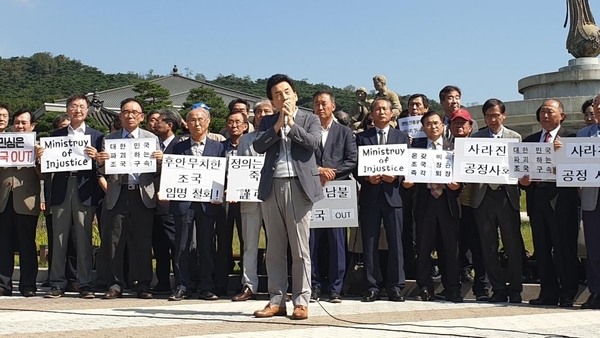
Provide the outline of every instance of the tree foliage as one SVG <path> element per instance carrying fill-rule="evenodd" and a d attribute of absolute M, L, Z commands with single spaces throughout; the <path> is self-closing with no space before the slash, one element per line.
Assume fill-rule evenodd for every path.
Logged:
<path fill-rule="evenodd" d="M 229 110 L 222 98 L 216 94 L 213 88 L 199 87 L 190 90 L 189 94 L 183 104 L 184 108 L 180 113 L 184 116 L 189 112 L 192 105 L 196 103 L 203 102 L 207 104 L 210 107 L 211 121 L 209 128 L 212 133 L 217 133 L 225 127 L 225 120 Z"/>
<path fill-rule="evenodd" d="M 133 90 L 139 94 L 135 98 L 142 102 L 144 111 L 148 112 L 152 110 L 157 109 L 167 108 L 172 106 L 172 101 L 169 100 L 170 94 L 169 90 L 165 88 L 158 84 L 148 81 L 142 81 L 135 84 Z"/>

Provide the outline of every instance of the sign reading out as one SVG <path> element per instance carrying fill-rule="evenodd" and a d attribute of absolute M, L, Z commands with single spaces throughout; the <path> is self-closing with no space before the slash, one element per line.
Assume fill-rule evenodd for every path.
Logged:
<path fill-rule="evenodd" d="M 329 181 L 323 188 L 324 198 L 313 205 L 311 216 L 310 228 L 323 228 L 346 227 L 358 227 L 357 192 L 356 185 L 356 181 L 352 180 L 344 180 L 340 181 Z"/>
<path fill-rule="evenodd" d="M 35 153 L 34 151 L 36 135 L 34 132 L 29 133 L 23 132 L 19 132 L 17 133 L 0 133 L 0 167 L 28 167 L 35 166 Z"/>

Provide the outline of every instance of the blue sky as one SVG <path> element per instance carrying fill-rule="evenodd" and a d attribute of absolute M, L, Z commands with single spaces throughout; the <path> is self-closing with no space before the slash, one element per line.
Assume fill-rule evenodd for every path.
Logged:
<path fill-rule="evenodd" d="M 456 84 L 463 90 L 463 104 L 482 103 L 491 96 L 506 101 L 522 99 L 517 89 L 517 80 L 530 75 L 556 71 L 572 58 L 564 48 L 568 29 L 562 27 L 565 16 L 565 1 L 533 0 L 466 0 L 452 1 L 430 0 L 331 1 L 326 0 L 276 1 L 212 1 L 68 0 L 0 0 L 3 26 L 0 36 L 0 56 L 4 58 L 47 51 L 55 55 L 63 54 L 108 73 L 128 72 L 145 73 L 152 68 L 156 74 L 168 74 L 176 63 L 182 73 L 186 67 L 212 80 L 219 74 L 264 78 L 276 73 L 285 73 L 295 78 L 342 87 L 350 85 L 372 89 L 372 77 L 377 74 L 387 75 L 388 87 L 402 95 L 420 92 L 437 99 L 438 92 L 446 84 Z M 600 3 L 591 2 L 592 11 L 600 14 Z"/>

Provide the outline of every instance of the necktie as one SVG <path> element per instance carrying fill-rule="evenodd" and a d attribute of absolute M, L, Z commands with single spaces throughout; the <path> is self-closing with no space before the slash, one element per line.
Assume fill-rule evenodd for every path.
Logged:
<path fill-rule="evenodd" d="M 379 145 L 385 145 L 386 143 L 385 133 L 384 130 L 379 130 Z"/>
<path fill-rule="evenodd" d="M 122 184 L 128 184 L 129 180 L 129 174 L 120 174 L 119 178 L 119 182 Z M 132 139 L 135 137 L 130 133 L 128 133 L 125 138 Z"/>
<path fill-rule="evenodd" d="M 162 152 L 163 150 L 163 153 L 166 148 L 163 142 L 161 140 L 160 143 L 160 148 Z"/>
<path fill-rule="evenodd" d="M 551 136 L 552 135 L 548 132 L 545 133 L 544 142 L 546 143 L 550 142 Z"/>
<path fill-rule="evenodd" d="M 129 133 L 126 135 L 127 136 L 125 137 L 130 139 L 134 138 L 133 134 Z"/>

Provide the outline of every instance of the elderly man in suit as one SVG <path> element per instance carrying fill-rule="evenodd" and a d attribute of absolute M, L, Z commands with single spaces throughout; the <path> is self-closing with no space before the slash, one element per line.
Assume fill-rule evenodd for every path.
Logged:
<path fill-rule="evenodd" d="M 539 297 L 528 302 L 533 305 L 558 305 L 562 307 L 572 307 L 575 296 L 578 290 L 578 263 L 577 252 L 578 218 L 577 210 L 579 199 L 577 188 L 557 188 L 555 182 L 532 182 L 528 174 L 519 180 L 520 187 L 526 191 L 527 203 L 527 211 L 530 218 L 538 273 L 541 289 Z M 523 142 L 544 142 L 551 143 L 567 135 L 561 124 L 565 117 L 563 106 L 559 100 L 546 100 L 537 112 L 537 119 L 542 126 L 542 130 L 525 138 Z"/>
<path fill-rule="evenodd" d="M 189 259 L 198 260 L 200 300 L 218 300 L 218 296 L 211 291 L 214 286 L 212 277 L 215 261 L 214 243 L 216 218 L 221 208 L 220 203 L 181 201 L 171 201 L 169 210 L 174 217 L 176 234 L 175 239 L 175 246 L 176 250 L 174 267 L 176 287 L 169 300 L 176 301 L 189 297 L 190 278 Z M 191 110 L 186 116 L 186 120 L 190 134 L 190 138 L 177 144 L 173 149 L 173 154 L 196 156 L 224 157 L 224 148 L 222 144 L 207 137 L 210 120 L 210 112 L 205 108 L 201 107 Z M 196 227 L 196 240 L 198 257 L 191 257 L 190 252 L 194 222 Z"/>
<path fill-rule="evenodd" d="M 109 251 L 111 261 L 108 281 L 114 283 L 102 297 L 104 299 L 113 299 L 122 297 L 122 293 L 125 283 L 123 270 L 125 246 L 130 247 L 130 267 L 132 280 L 137 281 L 137 297 L 143 299 L 151 299 L 150 286 L 152 279 L 152 224 L 156 200 L 155 173 L 129 173 L 131 174 L 107 175 L 108 187 L 103 203 L 102 231 L 101 233 L 102 247 Z M 159 139 L 152 133 L 139 128 L 140 123 L 145 119 L 141 102 L 132 98 L 122 100 L 119 117 L 122 123 L 122 129 L 109 134 L 105 139 L 148 138 L 155 140 L 157 149 L 159 149 Z M 105 174 L 105 161 L 110 158 L 110 153 L 103 151 L 97 155 L 97 162 L 100 173 Z M 151 154 L 159 164 L 162 160 L 162 151 L 156 150 Z"/>
<path fill-rule="evenodd" d="M 245 301 L 251 299 L 256 299 L 256 295 L 259 281 L 257 269 L 258 265 L 258 250 L 260 231 L 262 220 L 261 203 L 255 202 L 243 202 L 240 207 L 242 227 L 242 236 L 244 245 L 243 250 L 242 283 L 243 287 L 241 292 L 233 297 L 231 301 Z M 241 137 L 237 149 L 237 156 L 263 156 L 254 150 L 253 143 L 259 133 L 253 130 L 252 132 L 245 134 Z M 254 126 L 257 131 L 262 119 L 262 118 L 273 114 L 273 108 L 269 100 L 264 100 L 255 104 L 254 109 Z"/>
<path fill-rule="evenodd" d="M 587 282 L 590 295 L 587 301 L 580 307 L 583 309 L 600 309 L 600 247 L 598 247 L 597 242 L 600 237 L 600 205 L 599 198 L 600 196 L 598 187 L 583 187 L 581 190 L 581 205 L 587 254 Z M 577 132 L 577 137 L 600 137 L 600 124 L 592 124 L 582 129 Z M 600 121 L 600 93 L 594 99 L 592 104 L 597 121 Z"/>
<path fill-rule="evenodd" d="M 489 302 L 504 302 L 508 300 L 512 303 L 521 303 L 522 281 L 522 257 L 523 243 L 520 231 L 520 211 L 519 188 L 515 185 L 506 185 L 478 183 L 472 185 L 471 206 L 474 210 L 475 219 L 480 233 L 483 252 L 484 263 L 493 292 Z M 473 134 L 472 138 L 514 138 L 521 141 L 521 135 L 503 126 L 506 115 L 505 107 L 502 101 L 495 99 L 489 99 L 484 104 L 482 109 L 487 128 Z M 500 231 L 503 244 L 508 256 L 508 276 L 503 275 L 498 252 L 498 227 Z M 504 280 L 509 280 L 508 288 Z"/>
<path fill-rule="evenodd" d="M 92 169 L 83 171 L 58 172 L 53 175 L 51 182 L 52 186 L 51 194 L 53 238 L 53 264 L 50 273 L 51 289 L 45 294 L 44 298 L 58 298 L 64 294 L 67 283 L 65 271 L 65 265 L 70 234 L 74 232 L 77 251 L 77 281 L 79 288 L 80 296 L 85 299 L 90 299 L 96 297 L 92 291 L 92 224 L 97 206 L 100 198 L 100 188 L 98 184 L 98 173 L 94 159 L 102 145 L 104 137 L 103 133 L 90 127 L 85 124 L 90 100 L 84 95 L 74 95 L 68 99 L 66 104 L 70 122 L 69 126 L 53 132 L 52 136 L 61 137 L 68 136 L 76 138 L 89 134 L 91 142 L 85 151 L 92 161 Z M 38 147 L 38 158 L 42 156 L 44 148 Z"/>
<path fill-rule="evenodd" d="M 444 285 L 446 300 L 454 302 L 462 302 L 463 298 L 460 292 L 460 282 L 458 252 L 460 208 L 458 201 L 462 186 L 461 184 L 452 182 L 445 185 L 432 183 L 422 184 L 417 184 L 414 195 L 414 216 L 417 224 L 416 228 L 417 236 L 417 264 L 416 269 L 417 283 L 420 289 L 416 299 L 426 301 L 434 299 L 433 282 L 430 274 L 431 264 L 431 253 L 434 248 L 438 247 L 438 256 L 444 268 L 442 281 Z M 427 138 L 415 144 L 413 147 L 436 150 L 453 150 L 453 144 L 443 138 L 444 132 L 444 124 L 440 115 L 434 112 L 426 112 L 420 120 Z M 404 187 L 409 187 L 412 183 L 404 182 Z"/>
<path fill-rule="evenodd" d="M 287 314 L 285 305 L 288 282 L 287 275 L 287 248 L 289 243 L 292 256 L 292 301 L 294 305 L 292 319 L 307 319 L 310 296 L 310 274 L 309 229 L 312 208 L 314 203 L 324 198 L 314 153 L 317 149 L 321 140 L 321 129 L 318 118 L 312 114 L 305 113 L 297 109 L 298 96 L 293 82 L 287 75 L 277 74 L 270 77 L 267 82 L 267 96 L 279 113 L 263 118 L 259 127 L 258 137 L 253 144 L 257 153 L 265 153 L 265 161 L 259 185 L 259 199 L 263 200 L 263 210 L 268 240 L 267 244 L 266 265 L 267 265 L 270 301 L 265 308 L 254 312 L 255 317 L 285 316 Z"/>
<path fill-rule="evenodd" d="M 361 177 L 354 173 L 361 186 L 361 190 L 358 203 L 361 209 L 360 224 L 362 235 L 364 258 L 364 267 L 367 290 L 361 301 L 370 302 L 380 299 L 379 285 L 382 281 L 377 278 L 380 273 L 379 259 L 377 253 L 382 219 L 385 227 L 389 253 L 388 258 L 386 289 L 389 301 L 405 301 L 402 292 L 405 285 L 405 273 L 403 267 L 403 252 L 401 236 L 403 225 L 403 203 L 400 191 L 403 177 L 383 174 Z M 375 127 L 367 130 L 357 135 L 356 142 L 359 147 L 363 145 L 404 144 L 410 145 L 408 134 L 390 126 L 392 118 L 392 103 L 384 98 L 377 98 L 373 101 L 371 114 Z"/>
<path fill-rule="evenodd" d="M 14 254 L 17 248 L 20 255 L 20 265 L 21 277 L 19 283 L 19 291 L 25 297 L 31 297 L 36 295 L 36 278 L 38 270 L 38 265 L 35 238 L 37 223 L 44 199 L 40 181 L 42 176 L 38 163 L 37 167 L 10 167 L 0 168 L 0 229 L 0 296 L 12 296 L 12 277 L 14 269 Z M 32 132 L 34 128 L 34 116 L 29 110 L 21 110 L 14 113 L 13 118 L 13 132 Z M 4 113 L 9 114 L 6 106 L 0 105 L 0 116 L 4 117 Z M 0 132 L 5 131 L 0 124 Z M 31 155 L 36 156 L 37 152 Z"/>
<path fill-rule="evenodd" d="M 313 96 L 313 102 L 314 112 L 319 118 L 322 130 L 321 141 L 315 154 L 322 185 L 334 180 L 348 180 L 357 163 L 357 148 L 351 129 L 345 127 L 334 121 L 333 114 L 335 107 L 335 97 L 331 92 L 317 91 Z M 320 272 L 320 263 L 328 265 L 329 301 L 333 303 L 340 303 L 342 299 L 341 294 L 346 268 L 346 256 L 347 228 L 339 228 L 317 229 L 310 229 L 310 246 L 312 277 L 312 283 L 311 301 L 316 301 L 320 298 L 322 286 Z M 327 238 L 328 261 L 319 261 L 319 256 L 320 240 Z"/>
<path fill-rule="evenodd" d="M 169 213 L 169 201 L 157 201 L 154 215 L 152 241 L 153 251 L 156 262 L 156 270 L 157 284 L 151 289 L 154 294 L 169 294 L 172 292 L 170 279 L 171 265 L 174 264 L 175 242 L 175 227 L 173 215 Z M 160 109 L 155 120 L 152 131 L 159 139 L 159 145 L 162 152 L 167 154 L 172 153 L 174 146 L 180 142 L 180 137 L 176 135 L 180 127 L 181 117 L 178 112 L 172 109 Z"/>

